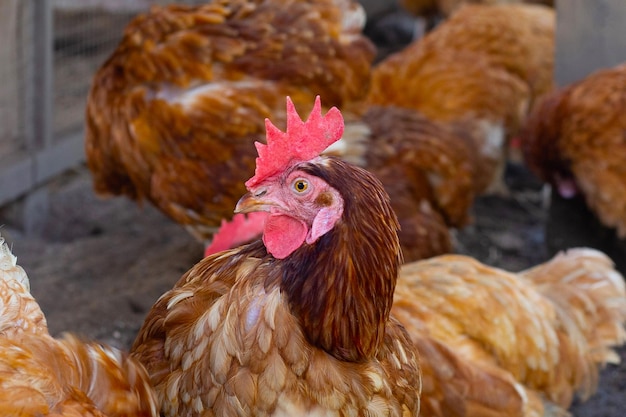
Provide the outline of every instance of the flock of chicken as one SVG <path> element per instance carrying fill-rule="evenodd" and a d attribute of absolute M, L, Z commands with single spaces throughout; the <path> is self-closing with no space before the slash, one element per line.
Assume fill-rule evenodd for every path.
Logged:
<path fill-rule="evenodd" d="M 535 416 L 562 415 L 576 397 L 585 400 L 596 390 L 599 366 L 620 360 L 612 348 L 626 342 L 626 288 L 609 257 L 593 249 L 571 249 L 538 266 L 516 274 L 493 268 L 465 256 L 454 255 L 449 230 L 467 225 L 474 198 L 482 193 L 506 191 L 501 177 L 510 139 L 520 137 L 529 167 L 564 196 L 580 193 L 601 221 L 626 236 L 626 65 L 602 71 L 559 91 L 552 82 L 555 15 L 551 7 L 498 0 L 460 6 L 461 1 L 403 1 L 406 8 L 419 13 L 438 8 L 449 17 L 410 46 L 374 65 L 375 47 L 362 33 L 366 15 L 354 0 L 215 0 L 204 6 L 159 6 L 130 22 L 116 51 L 95 75 L 88 100 L 86 150 L 96 192 L 149 201 L 208 245 L 207 255 L 152 307 L 129 354 L 69 335 L 56 340 L 48 334 L 44 315 L 29 292 L 28 279 L 9 250 L 0 240 L 0 411 L 1 415 L 180 416 Z M 315 103 L 308 119 L 297 115 Z"/>

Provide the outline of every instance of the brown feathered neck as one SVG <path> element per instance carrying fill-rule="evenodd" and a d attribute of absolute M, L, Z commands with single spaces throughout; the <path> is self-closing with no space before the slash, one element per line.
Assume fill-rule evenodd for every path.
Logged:
<path fill-rule="evenodd" d="M 304 164 L 301 169 L 324 180 L 341 194 L 344 200 L 343 215 L 334 228 L 311 245 L 305 244 L 283 261 L 281 288 L 286 294 L 293 312 L 300 320 L 304 331 L 311 343 L 325 350 L 340 360 L 363 361 L 375 356 L 382 341 L 392 303 L 398 270 L 401 260 L 401 252 L 397 234 L 399 225 L 382 184 L 369 172 L 334 158 L 328 158 L 319 163 Z"/>

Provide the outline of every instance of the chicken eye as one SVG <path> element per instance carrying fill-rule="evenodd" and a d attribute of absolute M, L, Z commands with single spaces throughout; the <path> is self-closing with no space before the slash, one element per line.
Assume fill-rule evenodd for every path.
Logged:
<path fill-rule="evenodd" d="M 308 190 L 309 186 L 308 181 L 304 179 L 300 178 L 296 179 L 293 183 L 293 189 L 298 193 L 303 193 Z"/>

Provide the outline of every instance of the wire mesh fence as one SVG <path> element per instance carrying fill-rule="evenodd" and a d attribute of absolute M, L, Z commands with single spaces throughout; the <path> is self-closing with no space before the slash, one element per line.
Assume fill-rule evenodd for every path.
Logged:
<path fill-rule="evenodd" d="M 57 137 L 73 133 L 82 127 L 85 100 L 93 74 L 115 48 L 128 22 L 136 15 L 147 10 L 151 5 L 168 3 L 162 0 L 56 0 L 54 10 L 54 135 Z M 199 4 L 207 1 L 187 0 L 178 3 Z"/>
<path fill-rule="evenodd" d="M 86 99 L 93 74 L 116 47 L 128 22 L 136 15 L 146 11 L 153 5 L 172 2 L 165 0 L 0 0 L 0 205 L 18 197 L 49 178 L 79 162 L 84 158 L 82 137 Z M 204 0 L 182 0 L 177 3 L 202 4 Z"/>

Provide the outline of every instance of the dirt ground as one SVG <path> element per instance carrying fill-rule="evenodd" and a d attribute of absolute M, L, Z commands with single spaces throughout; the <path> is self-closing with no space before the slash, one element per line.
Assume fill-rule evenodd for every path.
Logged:
<path fill-rule="evenodd" d="M 88 170 L 82 167 L 59 177 L 49 188 L 50 213 L 39 236 L 27 236 L 15 225 L 0 216 L 1 233 L 7 240 L 30 277 L 32 291 L 44 310 L 52 333 L 71 331 L 123 348 L 128 348 L 153 302 L 202 256 L 202 248 L 186 232 L 148 204 L 141 208 L 124 198 L 100 199 L 94 195 Z M 477 200 L 474 209 L 474 224 L 457 233 L 457 251 L 475 256 L 485 263 L 517 271 L 547 259 L 544 243 L 545 210 L 542 206 L 541 192 L 536 188 L 516 187 L 510 198 L 490 197 Z M 626 350 L 622 350 L 623 365 L 609 367 L 602 373 L 598 393 L 585 403 L 572 408 L 573 415 L 579 417 L 622 417 L 626 403 Z"/>

